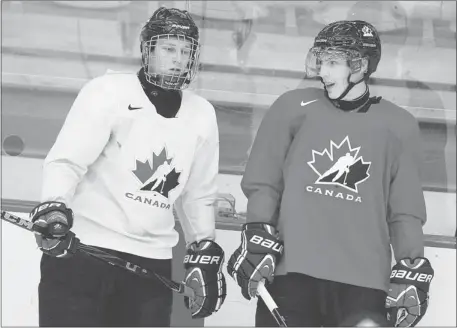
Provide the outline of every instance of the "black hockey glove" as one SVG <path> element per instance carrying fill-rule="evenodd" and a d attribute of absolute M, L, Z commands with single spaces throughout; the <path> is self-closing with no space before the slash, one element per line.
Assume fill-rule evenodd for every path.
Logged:
<path fill-rule="evenodd" d="M 390 278 L 390 286 L 388 296 L 386 300 L 386 306 L 388 309 L 388 314 L 387 318 L 390 324 L 395 327 L 412 327 L 416 326 L 425 314 L 428 306 L 429 296 L 429 290 L 430 284 L 434 276 L 434 272 L 428 259 L 424 258 L 417 258 L 413 261 L 408 258 L 401 260 L 393 267 Z"/>
<path fill-rule="evenodd" d="M 191 312 L 193 318 L 202 318 L 210 316 L 212 313 L 217 312 L 225 301 L 226 293 L 226 281 L 222 271 L 222 267 L 224 260 L 224 251 L 217 243 L 210 240 L 201 240 L 203 241 L 193 243 L 188 246 L 184 259 L 185 275 L 184 283 L 189 287 L 193 289 L 195 294 L 193 300 L 188 297 L 184 297 L 185 305 Z"/>
<path fill-rule="evenodd" d="M 79 241 L 70 230 L 73 224 L 73 214 L 72 210 L 67 208 L 62 202 L 44 202 L 33 209 L 30 214 L 31 219 L 33 223 L 47 229 L 48 234 L 46 235 L 35 234 L 36 241 L 38 246 L 45 254 L 56 257 L 63 258 L 70 257 L 75 253 L 77 245 Z"/>
<path fill-rule="evenodd" d="M 227 272 L 231 275 L 241 288 L 242 294 L 247 300 L 256 297 L 258 284 L 262 280 L 266 280 L 271 283 L 273 280 L 276 263 L 281 257 L 283 250 L 283 244 L 278 237 L 274 227 L 268 224 L 260 223 L 248 223 L 243 226 L 241 237 L 241 245 L 235 251 L 227 263 Z"/>

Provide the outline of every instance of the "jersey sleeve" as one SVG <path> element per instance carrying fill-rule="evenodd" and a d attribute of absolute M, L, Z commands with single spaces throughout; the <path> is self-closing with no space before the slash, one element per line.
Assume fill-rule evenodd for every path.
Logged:
<path fill-rule="evenodd" d="M 213 106 L 208 103 L 211 112 L 211 116 L 207 134 L 198 147 L 195 153 L 189 177 L 182 194 L 176 201 L 174 205 L 177 215 L 183 229 L 185 239 L 187 244 L 204 239 L 215 240 L 215 213 L 214 206 L 217 194 L 217 179 L 219 168 L 219 135 L 216 117 Z"/>
<path fill-rule="evenodd" d="M 289 112 L 290 102 L 285 94 L 275 101 L 265 115 L 256 134 L 241 183 L 241 189 L 248 199 L 247 206 L 247 222 L 263 222 L 275 225 L 278 218 L 280 201 L 284 187 L 283 174 L 283 166 L 288 150 L 293 138 L 293 130 L 291 124 L 293 120 Z"/>
<path fill-rule="evenodd" d="M 111 99 L 102 80 L 96 78 L 85 85 L 80 91 L 69 112 L 53 146 L 44 161 L 41 201 L 60 201 L 67 204 L 71 201 L 78 183 L 87 171 L 88 167 L 98 158 L 108 141 L 111 133 L 111 118 L 107 109 L 112 108 Z"/>
<path fill-rule="evenodd" d="M 420 165 L 423 159 L 421 149 L 419 128 L 416 121 L 413 117 L 414 122 L 405 129 L 397 143 L 397 154 L 394 158 L 391 170 L 391 179 L 390 192 L 388 204 L 388 222 L 391 241 L 396 261 L 409 257 L 413 259 L 424 255 L 424 239 L 422 226 L 426 223 L 426 210 L 420 175 Z"/>

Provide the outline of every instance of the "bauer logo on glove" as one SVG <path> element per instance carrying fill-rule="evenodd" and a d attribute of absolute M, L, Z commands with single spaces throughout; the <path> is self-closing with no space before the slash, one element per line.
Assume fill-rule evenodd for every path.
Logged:
<path fill-rule="evenodd" d="M 413 274 L 412 271 L 406 270 L 392 270 L 392 272 L 390 278 L 394 278 L 405 279 L 407 280 L 421 282 L 430 283 L 433 278 L 433 274 L 417 273 L 417 272 Z"/>
<path fill-rule="evenodd" d="M 282 243 L 277 242 L 273 240 L 265 238 L 261 236 L 257 235 L 252 235 L 252 236 L 249 240 L 250 243 L 262 246 L 266 248 L 271 249 L 279 253 L 282 253 L 283 247 Z"/>
<path fill-rule="evenodd" d="M 221 261 L 221 257 L 219 256 L 198 255 L 186 255 L 184 258 L 184 263 L 195 264 L 214 264 L 218 265 Z"/>

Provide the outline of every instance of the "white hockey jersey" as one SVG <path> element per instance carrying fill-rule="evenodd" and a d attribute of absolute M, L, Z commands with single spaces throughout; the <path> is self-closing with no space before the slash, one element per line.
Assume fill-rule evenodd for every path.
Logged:
<path fill-rule="evenodd" d="M 186 242 L 215 237 L 214 203 L 217 191 L 216 183 L 219 161 L 219 136 L 215 110 L 209 102 L 188 90 L 183 91 L 181 108 L 175 118 L 165 118 L 158 114 L 144 92 L 135 73 L 110 72 L 88 82 L 79 93 L 51 150 L 45 160 L 42 201 L 61 201 L 74 211 L 75 218 L 72 230 L 83 243 L 108 248 L 149 258 L 167 259 L 172 257 L 172 249 L 178 242 L 178 234 L 174 228 L 173 205 L 176 210 L 185 234 Z"/>

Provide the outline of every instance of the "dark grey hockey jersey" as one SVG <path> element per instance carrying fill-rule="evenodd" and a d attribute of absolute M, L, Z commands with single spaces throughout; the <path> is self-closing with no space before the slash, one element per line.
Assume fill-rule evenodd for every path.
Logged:
<path fill-rule="evenodd" d="M 285 244 L 284 256 L 278 265 L 276 275 L 292 272 L 298 272 L 319 278 L 387 291 L 391 266 L 391 243 L 397 260 L 406 257 L 423 256 L 423 236 L 422 227 L 426 220 L 426 212 L 419 171 L 419 164 L 422 159 L 418 124 L 414 117 L 402 108 L 384 100 L 377 104 L 373 104 L 366 113 L 349 113 L 335 108 L 325 96 L 322 90 L 310 88 L 290 91 L 278 98 L 264 118 L 255 139 L 242 182 L 242 189 L 248 199 L 247 222 L 270 222 L 276 225 Z"/>

